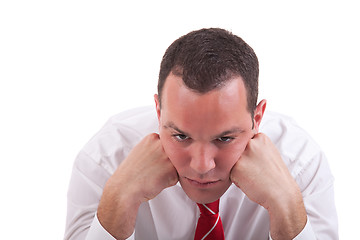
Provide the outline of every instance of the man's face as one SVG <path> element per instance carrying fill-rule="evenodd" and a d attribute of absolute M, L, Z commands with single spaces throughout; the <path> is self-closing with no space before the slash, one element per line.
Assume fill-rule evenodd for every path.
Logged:
<path fill-rule="evenodd" d="M 252 119 L 247 107 L 246 91 L 241 77 L 235 77 L 222 87 L 204 94 L 197 93 L 187 88 L 180 77 L 170 74 L 165 83 L 162 96 L 162 108 L 160 108 L 158 99 L 155 95 L 159 124 L 159 133 L 164 150 L 179 174 L 179 182 L 189 198 L 198 203 L 207 203 L 215 201 L 221 197 L 231 184 L 230 177 L 230 172 L 234 164 L 238 161 L 248 142 L 253 136 L 255 131 L 252 127 Z M 255 128 L 257 130 L 259 122 L 255 119 Z"/>

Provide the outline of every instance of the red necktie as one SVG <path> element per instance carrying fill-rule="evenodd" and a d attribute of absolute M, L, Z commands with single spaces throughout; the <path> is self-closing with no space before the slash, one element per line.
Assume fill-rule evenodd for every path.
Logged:
<path fill-rule="evenodd" d="M 215 201 L 216 202 L 205 204 L 197 204 L 200 210 L 200 216 L 197 225 L 194 240 L 224 240 L 224 233 L 222 224 L 219 213 L 219 200 Z"/>

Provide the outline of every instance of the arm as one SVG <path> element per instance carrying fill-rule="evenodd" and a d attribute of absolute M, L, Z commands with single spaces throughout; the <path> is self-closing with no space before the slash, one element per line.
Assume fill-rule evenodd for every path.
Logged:
<path fill-rule="evenodd" d="M 338 239 L 338 234 L 337 217 L 334 200 L 334 193 L 333 178 L 325 156 L 320 150 L 308 137 L 300 139 L 301 132 L 294 135 L 298 136 L 297 141 L 278 141 L 276 146 L 263 134 L 258 134 L 250 141 L 242 156 L 232 169 L 231 176 L 232 181 L 247 194 L 249 198 L 263 206 L 269 211 L 270 219 L 270 231 L 272 239 L 283 239 L 278 234 L 276 228 L 279 218 L 279 224 L 283 217 L 293 219 L 287 223 L 284 218 L 284 229 L 294 229 L 297 225 L 299 229 L 289 236 L 288 240 L 293 238 L 297 240 L 306 239 Z M 288 196 L 296 196 L 290 199 L 296 200 L 290 217 L 285 214 L 282 218 L 281 213 L 286 212 L 286 209 L 279 214 L 274 210 L 274 206 L 279 206 L 274 197 L 280 200 L 288 199 Z M 307 218 L 305 227 L 302 230 L 299 224 L 302 219 L 303 206 L 305 206 Z M 282 159 L 277 150 L 278 149 L 286 153 L 285 159 Z M 290 236 L 295 234 L 295 232 L 299 232 L 295 238 Z M 293 226 L 289 226 L 292 221 L 296 222 Z M 288 176 L 290 170 L 291 172 L 291 178 Z M 301 200 L 298 192 L 301 191 Z M 287 162 L 287 170 L 284 162 Z M 276 195 L 271 194 L 272 190 Z"/>
<path fill-rule="evenodd" d="M 235 164 L 231 172 L 231 179 L 250 199 L 264 207 L 269 212 L 270 220 L 270 234 L 273 239 L 292 239 L 301 232 L 305 226 L 307 217 L 301 193 L 299 188 L 289 172 L 279 153 L 268 137 L 261 133 L 256 135 L 249 142 L 239 161 Z"/>
<path fill-rule="evenodd" d="M 106 184 L 98 207 L 97 216 L 101 225 L 113 236 L 118 240 L 127 238 L 133 233 L 138 209 L 141 203 L 149 200 L 155 197 L 165 188 L 175 185 L 178 180 L 177 172 L 164 152 L 158 134 L 151 134 L 146 137 L 133 149 L 125 160 L 120 165 L 115 172 L 109 179 Z"/>
<path fill-rule="evenodd" d="M 139 203 L 155 197 L 164 187 L 174 185 L 177 181 L 177 173 L 164 154 L 157 134 L 152 134 L 144 138 L 128 155 L 126 150 L 118 151 L 116 157 L 125 160 L 114 170 L 108 169 L 85 153 L 81 152 L 75 162 L 68 193 L 68 209 L 65 235 L 64 239 L 113 239 L 111 235 L 122 239 L 130 236 L 134 229 L 134 222 L 137 212 Z M 126 215 L 128 216 L 127 221 L 111 226 L 111 220 Z M 125 236 L 120 236 L 111 229 L 118 227 Z M 144 196 L 140 197 L 141 190 L 148 188 L 152 191 L 144 191 Z M 131 198 L 136 200 L 130 204 L 126 201 Z M 157 181 L 161 181 L 160 185 L 155 188 Z M 121 183 L 128 182 L 125 186 Z M 140 185 L 145 188 L 139 188 Z M 114 172 L 112 176 L 110 172 Z"/>

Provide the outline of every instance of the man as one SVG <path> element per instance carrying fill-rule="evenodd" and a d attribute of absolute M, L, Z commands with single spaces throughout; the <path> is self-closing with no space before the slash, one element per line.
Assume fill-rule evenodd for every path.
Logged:
<path fill-rule="evenodd" d="M 258 62 L 255 53 L 242 39 L 222 29 L 203 29 L 188 34 L 178 39 L 167 49 L 161 64 L 158 87 L 158 93 L 155 97 L 156 111 L 148 108 L 135 109 L 113 117 L 95 137 L 85 147 L 76 158 L 68 195 L 68 212 L 65 239 L 225 239 L 313 239 L 337 239 L 337 220 L 333 194 L 333 179 L 323 153 L 308 135 L 289 119 L 274 113 L 265 114 L 266 100 L 257 103 L 258 87 Z M 208 227 L 204 222 L 206 210 L 217 219 Z"/>

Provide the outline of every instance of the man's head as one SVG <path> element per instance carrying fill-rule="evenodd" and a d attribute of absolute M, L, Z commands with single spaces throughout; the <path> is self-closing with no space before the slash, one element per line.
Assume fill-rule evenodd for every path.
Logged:
<path fill-rule="evenodd" d="M 162 144 L 167 155 L 179 174 L 179 180 L 188 197 L 197 202 L 206 203 L 214 201 L 221 197 L 231 184 L 229 176 L 232 168 L 241 156 L 248 142 L 258 130 L 267 102 L 263 101 L 257 105 L 258 65 L 256 56 L 252 49 L 241 39 L 224 30 L 218 29 L 203 29 L 184 36 L 174 42 L 166 52 L 161 65 L 159 81 L 159 94 L 155 96 L 156 105 L 159 122 L 159 133 Z"/>
<path fill-rule="evenodd" d="M 160 103 L 162 99 L 162 93 L 164 85 L 169 74 L 172 73 L 177 76 L 181 77 L 187 87 L 195 92 L 204 93 L 223 86 L 229 80 L 236 76 L 241 76 L 244 82 L 247 93 L 247 98 L 248 110 L 252 115 L 257 103 L 258 89 L 259 63 L 255 53 L 252 48 L 239 37 L 225 30 L 216 28 L 214 29 L 203 29 L 191 32 L 173 42 L 166 51 L 161 62 L 158 85 L 158 92 Z"/>

